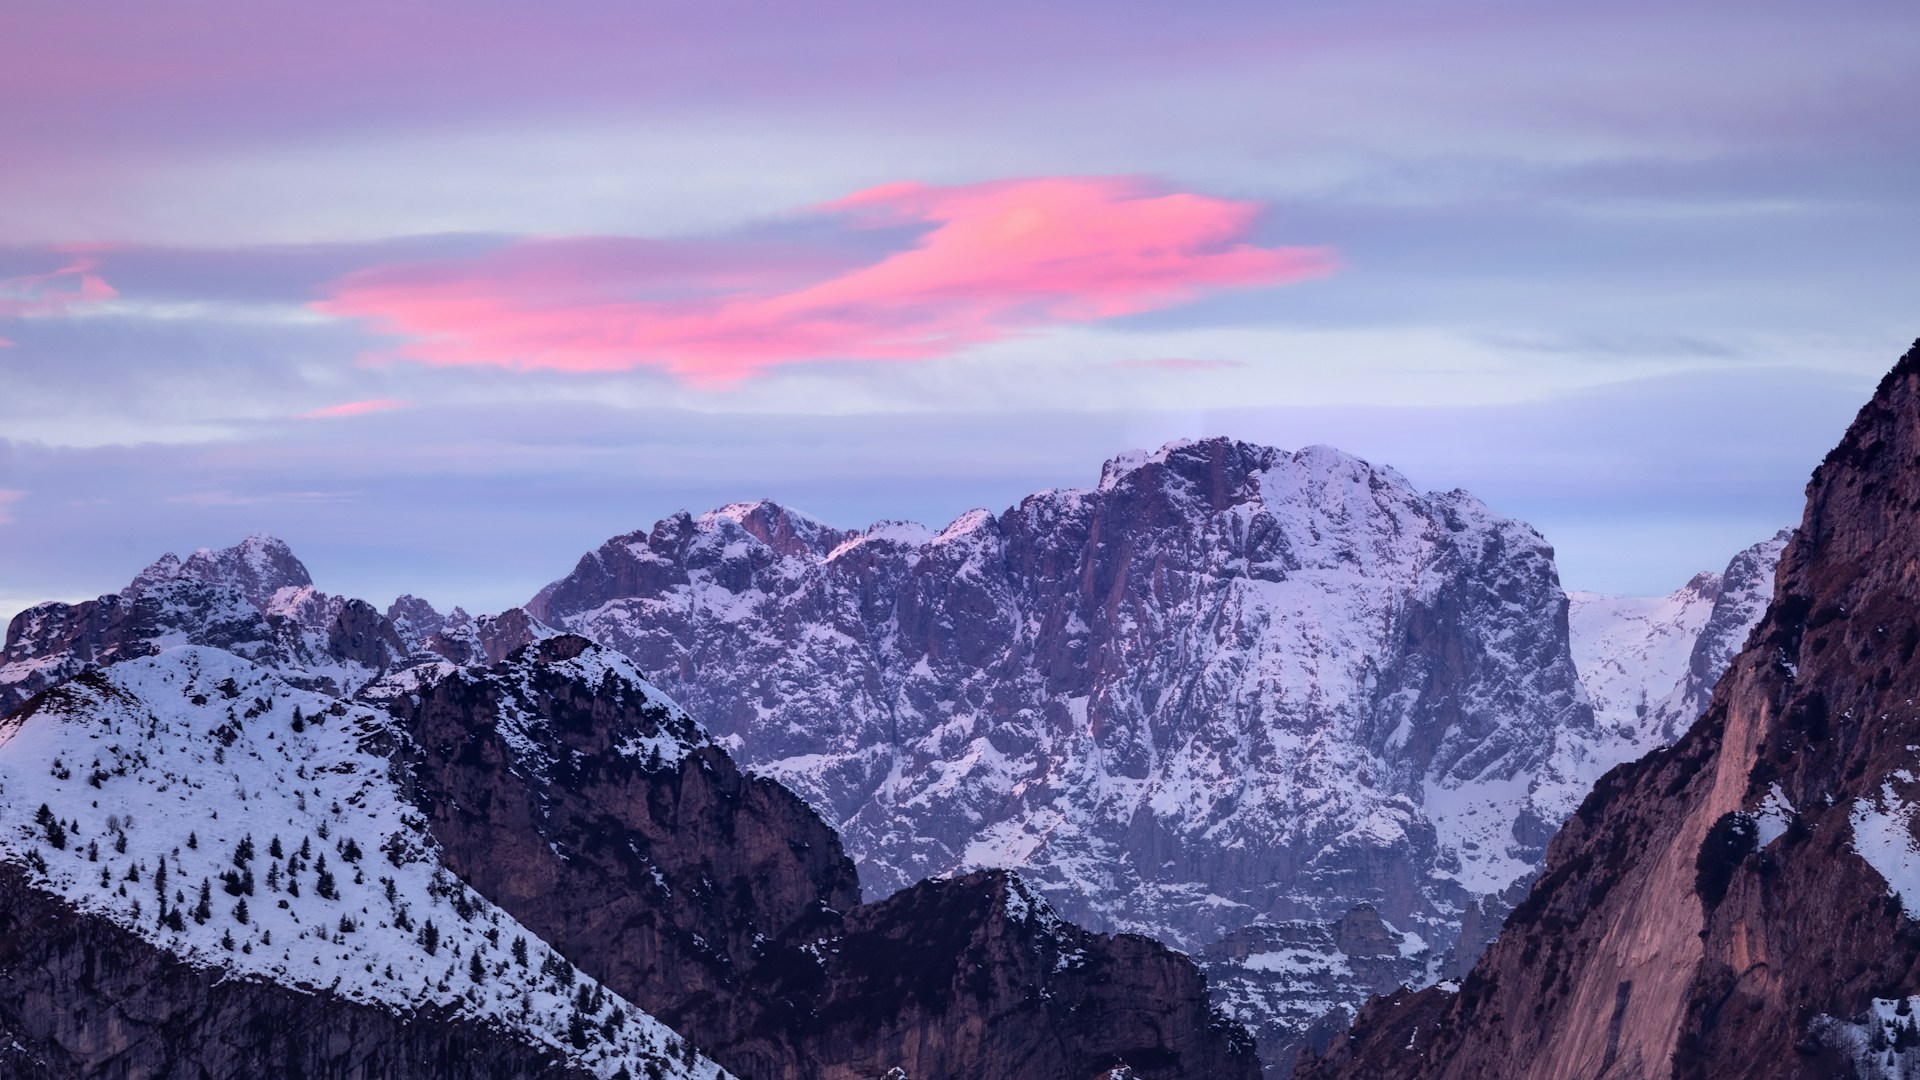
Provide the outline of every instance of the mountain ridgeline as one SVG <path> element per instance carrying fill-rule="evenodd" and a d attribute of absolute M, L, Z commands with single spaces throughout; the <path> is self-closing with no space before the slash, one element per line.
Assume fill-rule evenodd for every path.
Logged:
<path fill-rule="evenodd" d="M 1566 598 L 1542 537 L 1460 492 L 1421 494 L 1396 473 L 1321 446 L 1292 453 L 1217 438 L 1111 460 L 1093 489 L 1042 492 L 997 515 L 975 510 L 938 532 L 896 522 L 843 532 L 764 501 L 674 518 L 608 542 L 522 608 L 478 618 L 403 596 L 386 610 L 319 592 L 287 547 L 271 537 L 155 563 L 117 594 L 23 611 L 0 652 L 0 703 L 29 735 L 57 714 L 93 742 L 101 722 L 132 738 L 125 699 L 146 701 L 188 744 L 140 729 L 145 760 L 196 756 L 244 803 L 270 782 L 296 785 L 289 821 L 341 803 L 320 763 L 285 756 L 330 731 L 355 731 L 336 764 L 383 776 L 394 817 L 377 828 L 420 887 L 370 903 L 361 947 L 299 955 L 264 925 L 226 947 L 126 906 L 128 885 L 41 872 L 48 832 L 26 799 L 95 836 L 98 767 L 71 773 L 72 749 L 43 754 L 44 779 L 0 792 L 0 832 L 27 882 L 167 954 L 398 1010 L 519 1031 L 508 1047 L 590 1075 L 722 1067 L 748 1077 L 1103 1076 L 1122 1065 L 1141 1077 L 1240 1076 L 1259 1070 L 1240 1023 L 1254 1031 L 1269 1076 L 1337 1037 L 1368 995 L 1462 974 L 1529 887 L 1553 831 L 1599 775 L 1683 731 L 1769 593 L 1780 536 L 1657 601 Z M 371 960 L 372 938 L 420 922 L 413 908 L 476 911 L 553 956 L 526 985 L 443 968 L 421 986 Z M 352 724 L 277 730 L 260 717 L 333 716 L 338 704 Z M 467 963 L 500 964 L 494 938 L 453 940 Z M 289 903 L 297 942 L 314 940 L 310 895 Z M 599 987 L 610 1005 L 554 997 L 562 981 Z M 133 847 L 134 873 L 193 856 Z M 250 697 L 205 692 L 216 660 Z M 277 763 L 273 781 L 231 767 L 238 753 Z M 200 808 L 227 821 L 258 809 L 214 800 Z M 147 790 L 182 792 L 180 774 L 162 770 Z M 615 1010 L 662 1026 L 605 1027 Z M 298 965 L 347 970 L 332 988 Z M 26 745 L 0 735 L 0 768 Z M 65 1046 L 21 1027 L 23 1045 Z M 1193 952 L 1195 964 L 1137 932 Z"/>
<path fill-rule="evenodd" d="M 1103 1077 L 1119 1068 L 1143 1077 L 1253 1077 L 1260 1069 L 1246 1032 L 1210 1007 L 1202 974 L 1185 958 L 1146 938 L 1094 934 L 1064 922 L 1015 875 L 995 871 L 930 883 L 900 898 L 867 906 L 834 831 L 774 780 L 744 776 L 704 729 L 615 653 L 513 616 L 406 623 L 374 612 L 356 636 L 344 626 L 365 605 L 318 595 L 282 544 L 259 537 L 231 551 L 162 562 L 126 592 L 77 606 L 48 605 L 15 619 L 5 675 L 41 686 L 0 727 L 0 926 L 62 925 L 61 935 L 14 940 L 2 994 L 0 1024 L 25 1075 L 98 1076 L 172 1068 L 196 1075 L 738 1077 L 844 1080 L 885 1076 Z M 280 567 L 282 580 L 235 580 L 227 565 Z M 157 998 L 148 977 L 179 992 Z"/>

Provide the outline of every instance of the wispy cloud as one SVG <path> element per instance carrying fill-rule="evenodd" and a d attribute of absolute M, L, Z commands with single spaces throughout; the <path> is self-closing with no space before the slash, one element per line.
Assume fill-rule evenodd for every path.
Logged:
<path fill-rule="evenodd" d="M 0 319 L 64 314 L 73 305 L 110 301 L 118 295 L 115 289 L 94 272 L 97 265 L 93 257 L 81 256 L 50 272 L 0 279 Z"/>
<path fill-rule="evenodd" d="M 777 365 L 813 361 L 906 361 L 931 359 L 1049 325 L 1087 322 L 1170 307 L 1222 289 L 1290 283 L 1332 272 L 1335 256 L 1324 248 L 1256 246 L 1248 242 L 1259 208 L 1256 204 L 1152 188 L 1131 178 L 1033 178 L 944 188 L 905 182 L 869 189 L 814 211 L 848 232 L 918 230 L 910 245 L 850 267 L 808 277 L 803 257 L 768 266 L 722 245 L 643 246 L 612 239 L 525 242 L 475 257 L 379 266 L 340 278 L 317 308 L 407 339 L 395 355 L 432 364 L 588 371 L 659 367 L 698 385 L 724 384 Z"/>
<path fill-rule="evenodd" d="M 298 414 L 298 419 L 327 419 L 348 417 L 409 407 L 411 402 L 395 399 L 369 399 L 338 404 Z"/>

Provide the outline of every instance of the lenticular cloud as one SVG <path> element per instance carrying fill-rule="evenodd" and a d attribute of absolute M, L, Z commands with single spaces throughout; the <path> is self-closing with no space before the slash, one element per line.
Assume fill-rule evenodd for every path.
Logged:
<path fill-rule="evenodd" d="M 611 238 L 524 240 L 479 256 L 373 267 L 336 280 L 318 309 L 357 319 L 403 339 L 394 356 L 434 364 L 483 364 L 578 371 L 660 367 L 695 383 L 723 384 L 777 365 L 811 361 L 911 361 L 947 356 L 963 348 L 1051 325 L 1094 320 L 1164 308 L 1222 288 L 1281 284 L 1328 273 L 1334 260 L 1326 249 L 1255 246 L 1248 242 L 1258 207 L 1251 203 L 1154 190 L 1136 181 L 1110 178 L 1035 178 L 945 188 L 907 182 L 874 188 L 815 209 L 850 235 L 905 230 L 910 238 L 889 252 L 852 259 L 833 254 L 719 241 L 706 245 Z"/>

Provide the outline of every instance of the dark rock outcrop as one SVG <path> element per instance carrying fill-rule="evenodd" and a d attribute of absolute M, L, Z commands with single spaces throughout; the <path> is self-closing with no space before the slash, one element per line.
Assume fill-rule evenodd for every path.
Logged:
<path fill-rule="evenodd" d="M 1204 981 L 1190 961 L 1145 938 L 1093 934 L 1059 921 L 1041 899 L 1005 873 L 926 883 L 879 905 L 859 906 L 858 880 L 833 831 L 802 802 L 772 780 L 744 775 L 685 715 L 613 663 L 626 663 L 577 637 L 561 636 L 531 644 L 490 670 L 456 673 L 394 703 L 413 744 L 410 777 L 431 829 L 455 871 L 590 973 L 685 1034 L 725 1066 L 757 1080 L 865 1080 L 897 1067 L 916 1078 L 1088 1076 L 1124 1063 L 1142 1077 L 1252 1077 L 1259 1069 L 1244 1031 L 1209 1009 Z"/>
<path fill-rule="evenodd" d="M 1369 1004 L 1348 1037 L 1299 1069 L 1301 1078 L 1548 1078 L 1904 1076 L 1919 1066 L 1910 1014 L 1920 982 L 1920 840 L 1915 832 L 1920 740 L 1920 663 L 1920 344 L 1897 364 L 1810 481 L 1804 520 L 1782 556 L 1771 607 L 1717 687 L 1707 713 L 1678 743 L 1606 775 L 1551 845 L 1546 872 L 1481 961 L 1459 985 L 1401 994 Z"/>
<path fill-rule="evenodd" d="M 1252 1077 L 1259 1071 L 1251 1039 L 1240 1026 L 1209 1009 L 1205 983 L 1191 961 L 1147 937 L 1094 934 L 1058 919 L 1037 892 L 1007 871 L 980 871 L 963 877 L 923 882 L 877 903 L 852 909 L 835 935 L 818 948 L 819 971 L 780 986 L 808 1005 L 791 1028 L 801 1060 L 819 1063 L 804 1074 L 826 1080 L 865 1080 L 899 1067 L 910 1077 L 1015 1077 L 1103 1080 L 1122 1067 L 1137 1077 Z"/>
<path fill-rule="evenodd" d="M 306 992 L 187 964 L 99 916 L 84 914 L 28 884 L 18 868 L 0 863 L 0 1064 L 0 1075 L 21 1080 L 103 1080 L 133 1077 L 192 1077 L 222 1080 L 262 1077 L 299 1077 L 308 1080 L 588 1080 L 589 1074 L 570 1069 L 552 1057 L 470 1020 L 428 1013 L 406 1017 L 320 991 Z"/>
<path fill-rule="evenodd" d="M 685 714 L 618 671 L 578 663 L 583 653 L 599 653 L 581 637 L 563 636 L 540 642 L 490 670 L 456 673 L 394 704 L 419 754 L 408 775 L 451 869 L 583 968 L 703 1047 L 717 1048 L 751 1027 L 764 1007 L 749 976 L 769 942 L 816 937 L 832 911 L 850 908 L 859 901 L 857 879 L 832 830 L 798 799 L 770 779 L 744 776 Z"/>

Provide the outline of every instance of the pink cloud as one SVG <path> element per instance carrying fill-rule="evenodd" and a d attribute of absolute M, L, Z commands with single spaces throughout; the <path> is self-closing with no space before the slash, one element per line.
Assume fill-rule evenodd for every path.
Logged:
<path fill-rule="evenodd" d="M 1138 181 L 1110 178 L 1039 178 L 950 187 L 903 183 L 871 189 L 816 209 L 854 230 L 918 228 L 911 246 L 859 262 L 793 253 L 768 261 L 748 249 L 611 239 L 527 241 L 479 257 L 377 267 L 340 278 L 316 308 L 409 339 L 396 356 L 441 365 L 488 364 L 527 369 L 610 371 L 653 365 L 702 385 L 726 383 L 777 365 L 820 360 L 908 361 L 930 359 L 1046 326 L 1090 321 L 1166 308 L 1219 289 L 1280 284 L 1331 273 L 1335 259 L 1325 248 L 1258 247 L 1248 242 L 1258 205 L 1194 194 L 1156 192 Z"/>
<path fill-rule="evenodd" d="M 410 402 L 393 399 L 372 399 L 339 404 L 298 414 L 299 419 L 327 419 L 353 416 L 408 407 Z"/>
<path fill-rule="evenodd" d="M 63 314 L 71 305 L 112 300 L 118 292 L 93 272 L 97 264 L 91 257 L 83 256 L 51 272 L 0 279 L 0 317 L 12 318 Z"/>
<path fill-rule="evenodd" d="M 11 513 L 12 505 L 26 495 L 25 491 L 6 489 L 0 489 L 0 524 L 11 524 L 14 520 Z"/>

